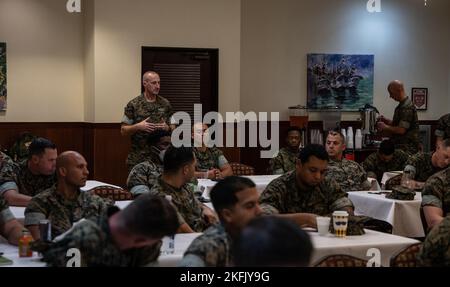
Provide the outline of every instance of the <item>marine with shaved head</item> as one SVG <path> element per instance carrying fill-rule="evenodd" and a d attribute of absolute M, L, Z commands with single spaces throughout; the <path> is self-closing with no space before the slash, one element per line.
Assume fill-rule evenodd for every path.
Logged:
<path fill-rule="evenodd" d="M 135 165 L 148 160 L 151 156 L 151 147 L 147 138 L 158 130 L 162 130 L 169 131 L 176 127 L 171 124 L 171 119 L 173 112 L 170 102 L 165 98 L 159 95 L 160 89 L 160 78 L 157 72 L 151 71 L 146 71 L 142 78 L 142 83 L 144 90 L 142 94 L 129 101 L 124 109 L 124 113 L 121 124 L 121 132 L 122 136 L 130 137 L 131 141 L 131 148 L 126 161 L 129 173 Z"/>
<path fill-rule="evenodd" d="M 395 79 L 394 81 L 390 82 L 387 88 L 391 98 L 399 103 L 395 110 L 393 120 L 389 120 L 383 116 L 378 117 L 377 129 L 382 135 L 387 136 L 394 142 L 396 148 L 404 151 L 411 155 L 417 153 L 419 150 L 419 128 L 417 111 L 410 98 L 406 96 L 406 95 L 403 83 Z"/>
<path fill-rule="evenodd" d="M 45 219 L 50 220 L 52 228 L 52 239 L 70 229 L 74 223 L 83 218 L 102 215 L 106 213 L 108 207 L 113 205 L 112 201 L 100 197 L 87 192 L 82 192 L 79 188 L 84 186 L 89 174 L 86 161 L 82 155 L 74 151 L 67 151 L 57 156 L 56 165 L 57 183 L 52 187 L 32 198 L 25 211 L 25 225 L 31 232 L 34 239 L 36 240 L 40 239 L 39 228 L 39 221 Z"/>

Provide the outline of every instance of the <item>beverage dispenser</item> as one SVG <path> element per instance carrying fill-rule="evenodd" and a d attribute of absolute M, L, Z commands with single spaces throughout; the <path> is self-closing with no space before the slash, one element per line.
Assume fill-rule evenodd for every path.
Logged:
<path fill-rule="evenodd" d="M 379 112 L 376 107 L 366 104 L 364 107 L 359 110 L 361 115 L 362 127 L 363 144 L 365 147 L 373 145 L 372 136 L 376 134 L 377 132 L 377 114 L 379 114 Z"/>

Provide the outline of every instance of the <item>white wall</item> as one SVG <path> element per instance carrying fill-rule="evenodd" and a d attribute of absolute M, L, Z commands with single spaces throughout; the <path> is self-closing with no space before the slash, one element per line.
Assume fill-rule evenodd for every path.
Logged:
<path fill-rule="evenodd" d="M 65 11 L 65 0 L 0 0 L 0 41 L 7 42 L 8 56 L 8 111 L 0 114 L 0 122 L 57 121 L 117 122 L 121 120 L 124 105 L 140 92 L 141 46 L 163 46 L 219 48 L 219 109 L 222 113 L 239 110 L 280 111 L 283 119 L 287 119 L 287 106 L 306 103 L 306 54 L 311 52 L 324 53 L 373 53 L 375 57 L 375 103 L 385 115 L 391 116 L 396 103 L 388 99 L 385 87 L 390 80 L 397 78 L 405 82 L 408 92 L 412 86 L 429 87 L 429 111 L 419 113 L 420 119 L 435 119 L 450 110 L 450 0 L 431 0 L 425 9 L 422 0 L 383 0 L 383 14 L 368 14 L 365 9 L 365 0 L 185 0 L 105 0 L 83 1 L 83 14 L 70 14 Z M 347 112 L 343 119 L 354 119 L 359 115 Z"/>
<path fill-rule="evenodd" d="M 240 101 L 239 95 L 240 89 L 240 0 L 151 0 L 135 0 L 131 1 L 117 0 L 95 0 L 95 58 L 95 122 L 117 122 L 121 120 L 125 104 L 140 93 L 141 46 L 150 46 L 214 48 L 219 48 L 219 108 L 221 112 L 238 110 Z"/>
<path fill-rule="evenodd" d="M 84 24 L 83 28 L 84 36 L 83 41 L 84 57 L 84 121 L 89 122 L 95 122 L 95 60 L 94 56 L 95 50 L 95 6 L 93 1 L 84 1 L 82 7 L 84 19 Z"/>
<path fill-rule="evenodd" d="M 221 112 L 238 110 L 240 101 L 240 0 L 135 0 L 131 1 L 119 0 L 105 0 L 83 1 L 81 14 L 69 14 L 66 10 L 66 0 L 0 0 L 0 41 L 7 42 L 8 56 L 8 111 L 0 115 L 0 121 L 10 122 L 15 121 L 64 121 L 119 122 L 123 114 L 123 108 L 128 101 L 140 93 L 141 46 L 155 46 L 219 48 L 219 108 Z"/>
<path fill-rule="evenodd" d="M 71 122 L 84 121 L 83 94 L 83 63 L 82 16 L 67 13 L 65 6 L 65 1 L 55 0 L 0 0 L 0 42 L 7 42 L 7 87 L 8 91 L 7 106 L 7 111 L 0 114 L 0 122 L 56 122 L 60 121 Z"/>
<path fill-rule="evenodd" d="M 357 0 L 342 0 L 338 1 L 322 0 L 246 0 L 242 2 L 241 67 L 241 109 L 245 111 L 280 111 L 282 119 L 287 119 L 287 106 L 306 103 L 306 53 L 326 53 L 375 54 L 374 104 L 384 114 L 391 117 L 396 104 L 388 98 L 386 87 L 390 80 L 398 79 L 403 81 L 409 95 L 411 87 L 429 87 L 428 111 L 419 113 L 420 120 L 436 119 L 438 115 L 448 112 L 448 106 L 441 103 L 448 103 L 449 89 L 448 75 L 450 56 L 450 29 L 448 19 L 450 15 L 450 0 L 438 0 L 428 1 L 428 7 L 424 7 L 424 1 L 398 0 L 381 1 L 383 12 L 371 14 L 366 11 L 365 1 Z M 344 113 L 343 120 L 356 119 L 359 115 L 355 113 Z"/>

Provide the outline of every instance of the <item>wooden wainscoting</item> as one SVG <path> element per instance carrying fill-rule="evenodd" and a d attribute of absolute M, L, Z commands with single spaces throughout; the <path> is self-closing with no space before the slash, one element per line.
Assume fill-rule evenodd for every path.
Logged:
<path fill-rule="evenodd" d="M 59 151 L 70 150 L 84 151 L 84 135 L 85 123 L 0 123 L 0 149 L 9 149 L 12 145 L 19 137 L 24 132 L 31 132 L 32 134 L 47 138 L 53 141 L 57 146 Z"/>
<path fill-rule="evenodd" d="M 54 142 L 57 146 L 59 153 L 69 150 L 79 151 L 86 159 L 90 173 L 89 178 L 98 180 L 121 186 L 125 185 L 127 174 L 125 163 L 130 144 L 128 139 L 121 136 L 120 131 L 120 124 L 64 123 L 0 123 L 0 149 L 9 149 L 19 136 L 24 132 L 29 132 L 35 135 L 47 138 Z"/>
<path fill-rule="evenodd" d="M 93 164 L 92 170 L 95 179 L 101 181 L 106 182 L 125 187 L 126 181 L 128 174 L 125 162 L 131 145 L 129 138 L 123 137 L 120 133 L 120 124 L 89 124 L 92 131 L 88 133 L 92 136 L 88 141 L 92 144 L 87 146 L 87 152 L 92 154 Z"/>
<path fill-rule="evenodd" d="M 58 147 L 58 151 L 74 150 L 79 152 L 84 155 L 89 165 L 90 174 L 89 178 L 125 187 L 127 176 L 127 170 L 125 162 L 130 146 L 130 138 L 122 137 L 120 133 L 120 123 L 0 123 L 0 149 L 9 149 L 16 139 L 24 132 L 30 132 L 35 135 L 48 138 L 54 142 Z M 269 164 L 269 159 L 260 158 L 261 147 L 225 147 L 221 149 L 229 162 L 240 162 L 254 167 L 256 174 L 266 174 Z M 285 140 L 286 132 L 289 127 L 289 121 L 284 121 L 279 123 L 279 141 L 280 147 L 285 146 Z M 431 126 L 431 145 L 434 149 L 435 138 L 434 133 L 437 121 L 420 121 L 420 124 Z M 309 128 L 320 128 L 322 122 L 309 122 Z M 343 127 L 350 125 L 358 127 L 358 122 L 342 122 Z M 248 143 L 249 130 L 246 124 L 246 138 Z M 269 139 L 271 133 L 269 123 Z M 235 141 L 237 130 L 235 127 Z"/>

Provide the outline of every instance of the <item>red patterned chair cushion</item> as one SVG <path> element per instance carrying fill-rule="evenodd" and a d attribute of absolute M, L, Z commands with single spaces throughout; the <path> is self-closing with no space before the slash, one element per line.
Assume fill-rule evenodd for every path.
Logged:
<path fill-rule="evenodd" d="M 319 262 L 314 266 L 317 267 L 367 267 L 367 260 L 360 259 L 350 255 L 331 255 L 319 260 Z"/>
<path fill-rule="evenodd" d="M 99 186 L 90 190 L 90 192 L 104 198 L 109 198 L 115 201 L 132 200 L 133 200 L 133 194 L 128 191 L 124 189 L 112 187 L 110 186 Z"/>
<path fill-rule="evenodd" d="M 390 262 L 390 267 L 416 267 L 416 256 L 420 249 L 421 245 L 421 243 L 416 243 L 404 249 L 395 255 L 391 257 Z"/>
<path fill-rule="evenodd" d="M 233 175 L 239 176 L 248 175 L 254 175 L 255 173 L 255 169 L 252 167 L 244 164 L 238 163 L 230 163 L 233 173 Z"/>

